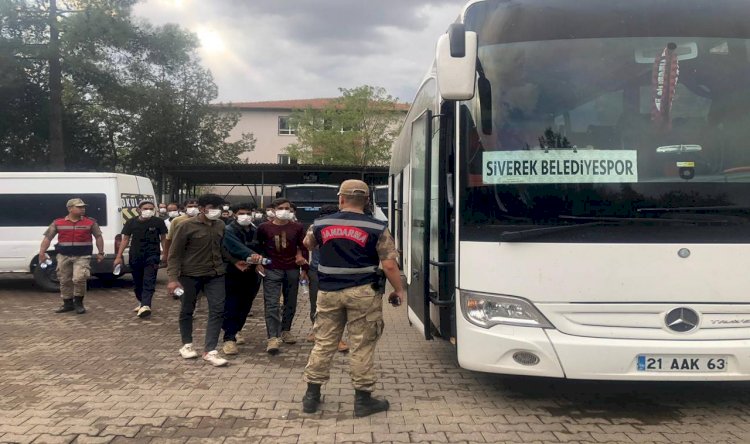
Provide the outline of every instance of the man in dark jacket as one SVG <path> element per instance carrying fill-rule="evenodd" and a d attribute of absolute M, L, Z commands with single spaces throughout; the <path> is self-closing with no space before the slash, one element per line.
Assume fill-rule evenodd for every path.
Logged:
<path fill-rule="evenodd" d="M 256 254 L 256 228 L 252 221 L 253 205 L 248 203 L 240 203 L 234 210 L 236 218 L 226 227 L 223 241 L 227 262 L 227 272 L 225 276 L 225 286 L 226 292 L 224 322 L 223 321 L 224 339 L 223 352 L 227 355 L 234 355 L 238 353 L 237 345 L 238 341 L 237 336 L 242 329 L 250 312 L 253 302 L 259 291 L 261 280 L 256 271 L 256 265 L 247 265 L 246 260 Z"/>

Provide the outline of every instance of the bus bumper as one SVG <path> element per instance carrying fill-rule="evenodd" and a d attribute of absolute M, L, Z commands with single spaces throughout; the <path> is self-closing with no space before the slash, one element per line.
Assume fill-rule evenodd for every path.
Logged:
<path fill-rule="evenodd" d="M 493 373 L 592 380 L 702 381 L 750 380 L 750 340 L 679 341 L 641 340 L 581 337 L 564 334 L 554 329 L 547 329 L 498 325 L 488 329 L 475 326 L 460 318 L 462 325 L 457 340 L 457 353 L 459 365 L 465 369 Z M 708 356 L 726 356 L 728 365 L 725 372 L 647 372 L 638 370 L 637 361 L 639 355 L 664 355 L 689 357 Z M 529 352 L 540 358 L 536 365 L 524 365 L 513 359 L 516 352 Z"/>
<path fill-rule="evenodd" d="M 724 380 L 750 380 L 750 340 L 671 341 L 599 338 L 592 338 L 567 335 L 555 330 L 546 330 L 546 334 L 556 350 L 566 377 L 571 379 L 636 380 L 668 380 L 681 381 Z M 639 355 L 650 355 L 686 356 L 687 357 L 710 356 L 726 356 L 728 363 L 727 370 L 723 372 L 647 372 L 638 370 L 637 361 Z"/>
<path fill-rule="evenodd" d="M 457 338 L 457 353 L 459 365 L 464 368 L 477 371 L 494 373 L 554 377 L 561 377 L 565 376 L 554 349 L 544 330 L 540 328 L 518 327 L 503 325 L 498 325 L 488 329 L 480 328 L 468 322 L 461 316 L 457 321 L 461 323 L 460 333 Z M 533 366 L 520 364 L 512 357 L 518 352 L 529 352 L 539 356 L 539 363 Z"/>

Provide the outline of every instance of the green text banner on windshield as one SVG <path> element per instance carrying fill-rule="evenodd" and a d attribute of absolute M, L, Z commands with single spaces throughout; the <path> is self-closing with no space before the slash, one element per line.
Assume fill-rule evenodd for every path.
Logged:
<path fill-rule="evenodd" d="M 483 152 L 483 184 L 532 184 L 555 183 L 631 183 L 638 182 L 637 160 L 637 150 L 569 150 L 527 150 Z"/>

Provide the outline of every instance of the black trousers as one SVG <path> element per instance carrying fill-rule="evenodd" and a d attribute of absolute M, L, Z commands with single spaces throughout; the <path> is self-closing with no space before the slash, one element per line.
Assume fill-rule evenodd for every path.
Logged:
<path fill-rule="evenodd" d="M 224 319 L 222 327 L 224 331 L 224 341 L 236 341 L 236 335 L 244 326 L 260 287 L 261 283 L 260 277 L 255 271 L 255 267 L 251 267 L 247 272 L 228 272 L 225 276 L 225 285 L 226 293 Z"/>
<path fill-rule="evenodd" d="M 159 270 L 160 256 L 158 255 L 146 257 L 131 257 L 129 261 L 134 285 L 135 296 L 142 306 L 152 306 L 152 300 L 155 290 L 158 268 Z"/>

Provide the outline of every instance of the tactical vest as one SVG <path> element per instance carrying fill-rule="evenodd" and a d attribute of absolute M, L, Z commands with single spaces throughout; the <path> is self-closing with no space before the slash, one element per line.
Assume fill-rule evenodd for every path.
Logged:
<path fill-rule="evenodd" d="M 63 218 L 55 219 L 54 224 L 57 230 L 58 241 L 54 249 L 60 254 L 72 256 L 80 256 L 91 255 L 93 251 L 92 233 L 91 230 L 95 223 L 94 219 L 84 217 L 76 222 Z"/>
<path fill-rule="evenodd" d="M 363 214 L 348 212 L 340 212 L 316 220 L 313 225 L 313 232 L 320 249 L 320 262 L 318 266 L 319 282 L 319 288 L 324 291 L 336 291 L 344 289 L 373 283 L 377 281 L 377 272 L 380 262 L 376 247 L 380 237 L 386 229 L 386 223 Z"/>

